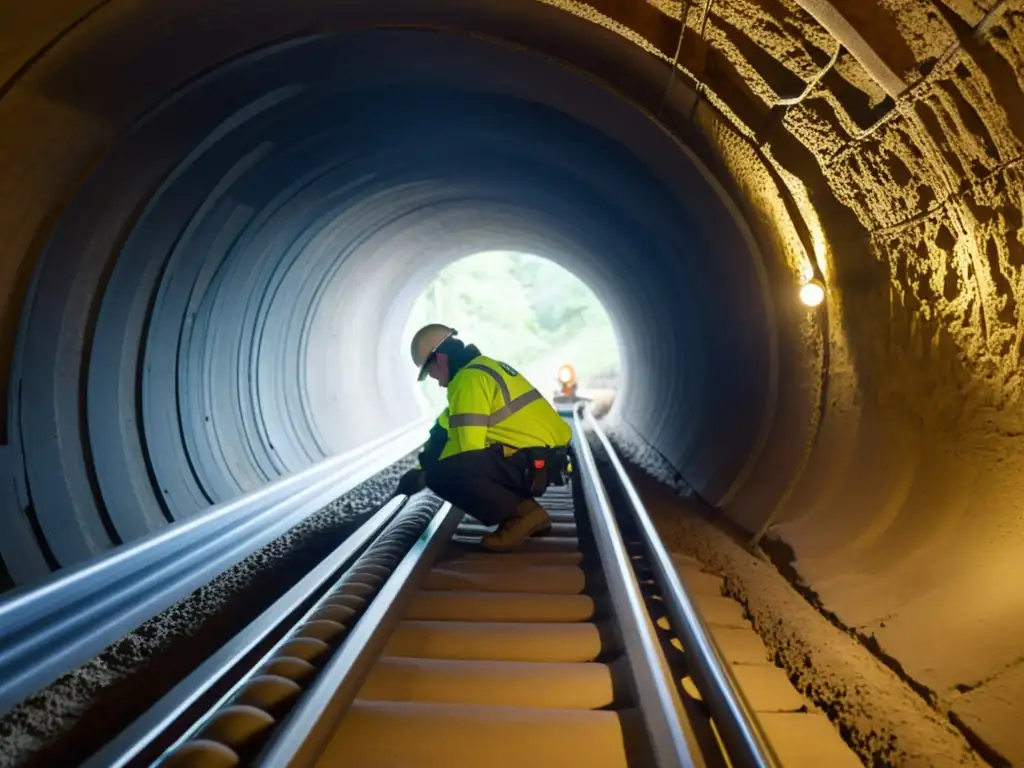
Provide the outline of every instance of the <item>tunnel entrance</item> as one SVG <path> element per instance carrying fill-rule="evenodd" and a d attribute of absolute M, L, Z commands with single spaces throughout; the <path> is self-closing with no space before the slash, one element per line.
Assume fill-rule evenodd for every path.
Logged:
<path fill-rule="evenodd" d="M 571 366 L 576 376 L 579 396 L 593 399 L 604 412 L 610 407 L 620 380 L 620 357 L 616 331 L 609 313 L 591 288 L 575 274 L 552 260 L 534 254 L 510 251 L 489 251 L 473 254 L 444 267 L 425 289 L 411 309 L 402 341 L 407 345 L 417 329 L 430 322 L 442 322 L 458 329 L 462 338 L 479 346 L 484 353 L 509 362 L 525 375 L 550 400 L 559 388 L 558 375 L 563 365 Z M 428 380 L 418 384 L 415 395 L 425 416 L 438 413 L 446 404 L 446 391 Z"/>
<path fill-rule="evenodd" d="M 623 370 L 638 373 L 621 381 L 614 410 L 714 503 L 743 481 L 764 443 L 777 387 L 777 320 L 764 255 L 730 194 L 692 150 L 620 93 L 557 61 L 492 40 L 419 30 L 387 29 L 302 40 L 212 71 L 125 131 L 60 212 L 40 254 L 24 268 L 30 277 L 12 358 L 10 460 L 0 553 L 15 583 L 24 583 L 195 514 L 408 424 L 420 415 L 403 334 L 411 308 L 440 269 L 470 255 L 498 251 L 547 255 L 591 285 L 614 321 Z M 551 358 L 551 372 L 537 371 L 535 386 L 553 389 L 561 359 Z"/>
<path fill-rule="evenodd" d="M 241 55 L 190 80 L 180 75 L 179 90 L 131 113 L 95 167 L 54 199 L 41 200 L 36 250 L 12 240 L 8 250 L 25 280 L 23 299 L 7 309 L 17 329 L 10 352 L 9 433 L 0 486 L 0 557 L 15 584 L 29 582 L 151 533 L 407 425 L 421 415 L 403 335 L 411 308 L 440 270 L 470 255 L 498 251 L 546 255 L 592 287 L 613 320 L 623 372 L 612 414 L 661 454 L 711 503 L 721 502 L 747 481 L 778 411 L 780 329 L 773 284 L 792 289 L 789 272 L 761 248 L 733 194 L 691 147 L 621 89 L 558 57 L 492 37 L 391 27 L 308 37 Z M 538 364 L 534 385 L 553 392 L 559 364 L 570 361 L 587 377 L 604 372 L 559 356 Z"/>

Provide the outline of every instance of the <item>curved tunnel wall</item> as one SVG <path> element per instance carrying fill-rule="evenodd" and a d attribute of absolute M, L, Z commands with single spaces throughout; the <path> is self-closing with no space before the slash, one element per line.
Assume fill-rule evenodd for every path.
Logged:
<path fill-rule="evenodd" d="M 966 0 L 875 0 L 860 4 L 841 40 L 813 16 L 821 2 L 718 0 L 679 19 L 667 4 L 484 2 L 325 4 L 180 3 L 158 9 L 118 0 L 91 7 L 88 2 L 21 19 L 0 69 L 0 169 L 0 242 L 4 356 L 22 328 L 0 458 L 12 481 L 3 485 L 3 562 L 24 580 L 161 524 L 211 499 L 303 465 L 374 425 L 345 418 L 344 402 L 378 408 L 392 424 L 406 412 L 334 373 L 363 360 L 364 374 L 386 383 L 408 375 L 404 362 L 351 335 L 347 307 L 359 305 L 386 349 L 396 349 L 404 306 L 442 263 L 479 247 L 528 247 L 556 258 L 586 278 L 611 310 L 622 340 L 627 379 L 618 414 L 726 515 L 752 532 L 764 526 L 795 550 L 797 569 L 843 621 L 876 637 L 937 703 L 976 727 L 996 718 L 1020 674 L 1022 591 L 994 590 L 1020 563 L 1020 436 L 1021 146 L 1024 141 L 1024 44 L 1019 3 Z M 357 235 L 349 225 L 358 195 L 334 187 L 313 218 L 302 190 L 327 190 L 345 171 L 286 163 L 281 180 L 267 176 L 275 158 L 316 151 L 316 119 L 297 127 L 284 118 L 328 93 L 335 110 L 369 96 L 373 78 L 464 99 L 515 97 L 531 103 L 516 118 L 465 139 L 495 167 L 511 168 L 523 184 L 506 189 L 469 170 L 362 181 L 392 202 L 374 230 Z M 175 284 L 164 268 L 171 253 L 210 286 L 196 294 L 182 281 L 175 311 L 193 304 L 200 327 L 247 301 L 247 326 L 219 326 L 212 338 L 168 320 L 159 350 L 160 378 L 145 370 L 142 329 L 156 334 L 152 286 Z M 372 22 L 481 34 L 441 48 L 401 48 L 388 60 L 371 50 L 280 40 L 315 30 L 331 35 Z M 511 159 L 509 144 L 534 120 L 559 122 L 558 146 L 597 165 L 567 169 L 543 154 Z M 202 479 L 169 455 L 158 469 L 138 438 L 148 423 L 172 436 L 165 450 L 204 456 Z M 794 282 L 816 270 L 829 282 L 828 307 L 811 316 L 793 301 Z M 76 544 L 46 556 L 44 527 L 74 529 Z M 231 387 L 197 391 L 178 386 L 182 368 L 225 382 Z M 46 469 L 28 489 L 21 452 L 43 449 Z M 678 146 L 613 93 L 656 115 L 687 147 Z M 694 158 L 730 193 L 743 216 L 731 216 Z M 298 298 L 307 301 L 304 326 L 276 322 Z M 216 433 L 232 436 L 218 446 L 201 410 L 216 402 Z M 419 183 L 433 189 L 432 207 L 413 213 Z M 282 281 L 277 292 L 254 292 L 262 275 Z M 622 146 L 610 169 L 600 141 Z M 280 406 L 304 387 L 307 407 Z M 161 477 L 178 479 L 173 494 L 157 491 Z M 102 479 L 127 466 L 113 492 Z M 396 103 L 392 136 L 408 119 Z M 249 344 L 222 357 L 231 337 Z M 419 54 L 431 66 L 402 69 Z"/>
<path fill-rule="evenodd" d="M 64 209 L 56 233 L 42 251 L 27 305 L 14 370 L 21 386 L 13 433 L 24 452 L 24 504 L 51 559 L 61 566 L 232 497 L 401 425 L 413 418 L 412 379 L 398 335 L 412 299 L 444 264 L 483 248 L 524 248 L 550 256 L 587 279 L 607 302 L 625 341 L 624 414 L 632 422 L 660 425 L 652 434 L 708 497 L 720 496 L 736 478 L 763 429 L 773 326 L 762 296 L 760 255 L 691 157 L 653 122 L 603 87 L 523 51 L 451 34 L 391 30 L 312 38 L 254 53 L 191 83 L 126 131 Z M 660 414 L 675 402 L 678 424 L 671 430 Z M 153 179 L 147 186 L 125 183 L 140 176 Z M 659 366 L 683 375 L 653 376 Z"/>

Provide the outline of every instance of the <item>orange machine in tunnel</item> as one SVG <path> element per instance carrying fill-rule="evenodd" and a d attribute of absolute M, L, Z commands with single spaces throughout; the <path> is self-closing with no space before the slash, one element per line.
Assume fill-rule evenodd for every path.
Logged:
<path fill-rule="evenodd" d="M 578 384 L 577 378 L 575 370 L 570 364 L 566 363 L 559 368 L 558 375 L 558 380 L 560 387 L 559 394 L 564 397 L 569 398 L 575 397 Z"/>

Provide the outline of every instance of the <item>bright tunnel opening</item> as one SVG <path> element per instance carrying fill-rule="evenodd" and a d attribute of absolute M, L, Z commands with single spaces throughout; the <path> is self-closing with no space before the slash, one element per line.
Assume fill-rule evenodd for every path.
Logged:
<path fill-rule="evenodd" d="M 550 401 L 564 385 L 563 368 L 570 365 L 578 382 L 577 396 L 594 399 L 594 406 L 604 412 L 611 406 L 620 378 L 620 353 L 614 322 L 595 292 L 573 272 L 542 256 L 514 251 L 488 251 L 470 255 L 444 267 L 427 286 L 411 308 L 403 336 L 405 350 L 417 329 L 430 322 L 441 322 L 457 329 L 465 342 L 476 344 L 484 354 L 506 361 L 520 371 Z M 446 406 L 446 391 L 430 379 L 418 384 L 410 374 L 409 380 L 417 387 L 414 395 L 424 415 L 434 415 Z"/>

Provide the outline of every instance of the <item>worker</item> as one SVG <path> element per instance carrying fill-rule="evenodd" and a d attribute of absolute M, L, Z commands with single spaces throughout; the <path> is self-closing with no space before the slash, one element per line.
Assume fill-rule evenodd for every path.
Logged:
<path fill-rule="evenodd" d="M 551 516 L 536 500 L 550 484 L 563 484 L 571 432 L 567 423 L 526 379 L 511 366 L 482 355 L 478 348 L 457 338 L 457 331 L 442 324 L 431 324 L 419 329 L 411 342 L 411 354 L 422 382 L 428 375 L 446 389 L 448 406 L 440 415 L 420 456 L 420 466 L 406 473 L 399 482 L 398 493 L 412 494 L 427 487 L 456 507 L 496 530 L 482 536 L 483 547 L 498 551 L 514 549 L 531 536 L 551 532 Z"/>

